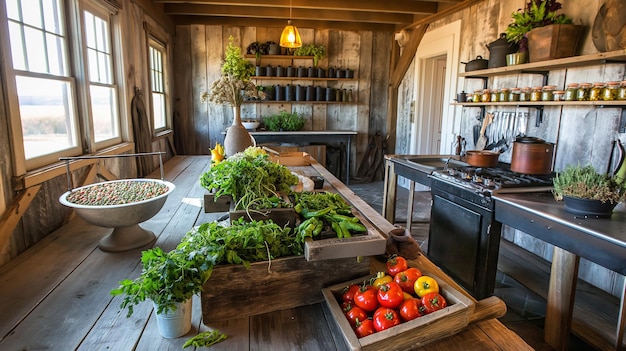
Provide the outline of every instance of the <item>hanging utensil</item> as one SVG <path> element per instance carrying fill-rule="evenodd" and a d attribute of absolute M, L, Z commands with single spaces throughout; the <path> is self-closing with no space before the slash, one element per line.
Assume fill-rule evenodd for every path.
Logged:
<path fill-rule="evenodd" d="M 484 118 L 482 126 L 480 131 L 480 135 L 476 144 L 475 143 L 476 149 L 477 150 L 482 150 L 484 149 L 487 142 L 487 138 L 485 134 L 486 129 L 493 119 L 493 114 L 491 113 L 487 113 Z"/>
<path fill-rule="evenodd" d="M 625 149 L 623 145 L 619 139 L 612 141 L 611 152 L 609 156 L 609 160 L 607 168 L 607 174 L 611 176 L 615 176 L 622 166 L 624 162 L 626 155 Z"/>

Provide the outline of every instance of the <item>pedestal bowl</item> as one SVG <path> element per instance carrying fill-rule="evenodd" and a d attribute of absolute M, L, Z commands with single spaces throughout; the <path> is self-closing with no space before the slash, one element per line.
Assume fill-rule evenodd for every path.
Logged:
<path fill-rule="evenodd" d="M 97 226 L 113 228 L 112 232 L 100 240 L 99 248 L 104 251 L 125 251 L 141 247 L 153 242 L 156 238 L 153 232 L 140 227 L 139 224 L 151 218 L 160 211 L 168 196 L 175 188 L 174 183 L 155 179 L 126 179 L 96 183 L 73 189 L 63 194 L 59 199 L 62 204 L 75 210 L 79 217 L 87 222 Z M 164 186 L 168 189 L 159 195 L 150 197 L 145 195 L 139 196 L 136 201 L 120 204 L 103 205 L 79 204 L 77 200 L 69 201 L 68 196 L 76 192 L 87 194 L 95 192 L 102 192 L 102 187 L 108 186 L 113 187 L 131 184 L 143 186 Z M 110 196 L 106 192 L 103 197 Z"/>

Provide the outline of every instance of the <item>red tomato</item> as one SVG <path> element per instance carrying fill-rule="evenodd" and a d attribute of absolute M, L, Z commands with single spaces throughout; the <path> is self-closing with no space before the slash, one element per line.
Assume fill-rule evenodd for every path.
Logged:
<path fill-rule="evenodd" d="M 373 321 L 374 327 L 377 331 L 381 331 L 392 327 L 401 324 L 400 318 L 397 312 L 393 309 L 388 308 L 384 307 L 379 307 L 376 311 L 373 316 Z"/>
<path fill-rule="evenodd" d="M 354 328 L 356 327 L 358 321 L 362 322 L 368 318 L 367 312 L 361 308 L 357 306 L 353 306 L 352 308 L 348 310 L 345 314 L 351 326 Z"/>
<path fill-rule="evenodd" d="M 366 311 L 371 312 L 377 309 L 379 305 L 377 297 L 378 292 L 376 288 L 370 285 L 367 285 L 360 288 L 356 293 L 354 297 L 354 302 L 356 306 L 360 307 Z"/>
<path fill-rule="evenodd" d="M 422 276 L 422 274 L 420 270 L 416 268 L 411 267 L 406 270 L 399 273 L 394 276 L 394 281 L 399 284 L 403 291 L 408 292 L 406 293 L 412 294 L 415 292 L 414 287 L 415 282 L 418 278 Z"/>
<path fill-rule="evenodd" d="M 423 296 L 421 301 L 425 311 L 428 314 L 444 308 L 448 305 L 444 297 L 438 293 L 432 292 Z"/>
<path fill-rule="evenodd" d="M 404 298 L 404 293 L 401 288 L 397 283 L 393 282 L 389 282 L 380 286 L 378 290 L 377 297 L 378 301 L 381 306 L 393 309 L 397 308 L 403 302 Z"/>
<path fill-rule="evenodd" d="M 344 314 L 348 311 L 353 307 L 355 306 L 353 301 L 351 302 L 347 301 L 343 301 L 341 304 L 341 308 Z"/>
<path fill-rule="evenodd" d="M 359 320 L 356 325 L 355 330 L 355 332 L 358 338 L 361 338 L 375 333 L 376 331 L 374 327 L 374 324 L 372 319 L 367 319 L 363 320 Z"/>
<path fill-rule="evenodd" d="M 360 286 L 356 284 L 352 284 L 346 287 L 345 287 L 341 296 L 342 301 L 353 302 L 355 293 L 359 290 Z"/>
<path fill-rule="evenodd" d="M 422 308 L 421 300 L 417 298 L 411 298 L 404 301 L 400 306 L 399 311 L 401 319 L 406 322 L 422 316 L 424 315 Z"/>
<path fill-rule="evenodd" d="M 390 257 L 389 258 L 386 263 L 386 267 L 387 273 L 393 277 L 398 273 L 404 271 L 408 269 L 408 264 L 405 258 L 398 256 L 395 255 Z"/>

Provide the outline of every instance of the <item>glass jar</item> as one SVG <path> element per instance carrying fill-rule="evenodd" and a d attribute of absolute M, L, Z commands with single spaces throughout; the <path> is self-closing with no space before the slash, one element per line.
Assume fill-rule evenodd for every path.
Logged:
<path fill-rule="evenodd" d="M 626 80 L 625 80 L 621 82 L 618 94 L 618 100 L 626 100 Z"/>
<path fill-rule="evenodd" d="M 475 91 L 472 98 L 472 102 L 481 102 L 482 100 L 482 94 L 483 90 L 475 90 Z"/>
<path fill-rule="evenodd" d="M 541 101 L 542 97 L 542 87 L 537 86 L 532 88 L 530 101 L 536 102 Z"/>
<path fill-rule="evenodd" d="M 620 82 L 619 82 L 612 81 L 607 83 L 606 87 L 604 89 L 602 99 L 606 101 L 610 101 L 617 100 L 620 86 Z"/>
<path fill-rule="evenodd" d="M 531 95 L 531 90 L 533 90 L 529 87 L 525 87 L 521 89 L 520 96 L 520 101 L 530 101 Z"/>
<path fill-rule="evenodd" d="M 553 93 L 553 100 L 556 101 L 564 101 L 565 97 L 565 91 L 563 90 L 555 90 Z"/>
<path fill-rule="evenodd" d="M 554 91 L 556 90 L 556 86 L 552 85 L 547 85 L 542 88 L 542 95 L 541 100 L 544 101 L 553 101 L 554 99 Z"/>
<path fill-rule="evenodd" d="M 511 88 L 508 96 L 508 100 L 512 102 L 516 102 L 520 101 L 521 88 Z"/>
<path fill-rule="evenodd" d="M 497 89 L 492 89 L 490 98 L 491 100 L 491 102 L 499 102 L 499 90 Z"/>
<path fill-rule="evenodd" d="M 591 88 L 592 84 L 590 83 L 581 83 L 577 91 L 577 100 L 580 101 L 589 101 L 589 95 Z"/>
<path fill-rule="evenodd" d="M 507 88 L 501 88 L 499 92 L 499 102 L 505 102 L 509 101 L 508 98 L 509 93 L 509 89 Z"/>
<path fill-rule="evenodd" d="M 574 101 L 576 100 L 577 92 L 579 85 L 578 83 L 568 83 L 565 91 L 565 95 L 564 100 L 567 101 Z"/>
<path fill-rule="evenodd" d="M 603 91 L 606 85 L 602 82 L 595 82 L 597 83 L 593 83 L 593 85 L 589 93 L 589 100 L 592 101 L 597 101 L 602 99 L 602 97 Z"/>
<path fill-rule="evenodd" d="M 488 89 L 484 89 L 482 93 L 481 101 L 484 102 L 490 102 L 491 100 L 491 91 Z"/>

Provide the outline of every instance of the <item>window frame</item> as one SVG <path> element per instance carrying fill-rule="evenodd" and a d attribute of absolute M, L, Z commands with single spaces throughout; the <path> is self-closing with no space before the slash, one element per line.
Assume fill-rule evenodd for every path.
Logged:
<path fill-rule="evenodd" d="M 169 59 L 171 52 L 171 47 L 167 39 L 166 33 L 149 22 L 144 21 L 143 25 L 145 34 L 146 52 L 146 74 L 147 80 L 146 85 L 149 89 L 147 107 L 150 118 L 150 123 L 152 130 L 152 134 L 154 138 L 158 138 L 167 136 L 173 133 L 172 121 L 171 90 L 170 63 Z M 161 128 L 155 128 L 153 108 L 150 49 L 152 42 L 162 47 L 163 67 L 163 81 L 165 110 L 165 126 Z"/>
<path fill-rule="evenodd" d="M 153 135 L 157 136 L 165 131 L 171 130 L 171 124 L 169 100 L 169 81 L 167 71 L 167 46 L 160 40 L 148 32 L 147 46 L 148 56 L 147 63 L 150 92 L 149 97 L 149 103 L 151 114 L 151 123 L 153 131 Z M 163 91 L 158 93 L 163 96 L 164 109 L 163 114 L 164 124 L 161 128 L 156 126 L 154 106 L 154 94 L 158 94 L 153 89 L 153 72 L 151 49 L 158 51 L 161 55 L 161 71 L 162 87 Z"/>

